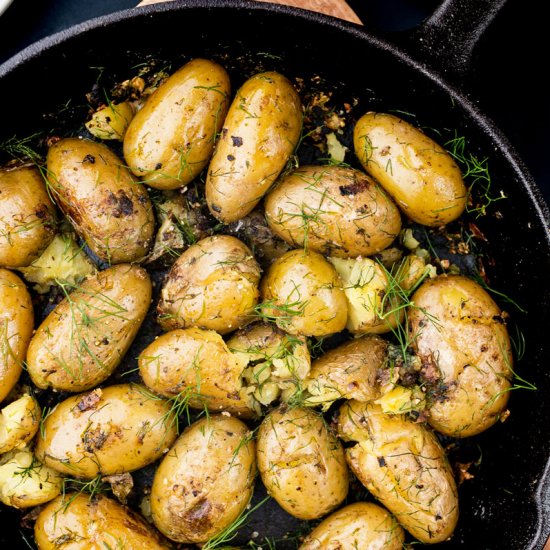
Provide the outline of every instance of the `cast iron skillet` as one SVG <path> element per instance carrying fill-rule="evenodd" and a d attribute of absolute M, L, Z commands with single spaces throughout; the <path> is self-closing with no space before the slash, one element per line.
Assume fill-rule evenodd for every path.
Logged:
<path fill-rule="evenodd" d="M 192 56 L 224 57 L 231 73 L 237 76 L 239 64 L 260 58 L 265 67 L 281 70 L 290 77 L 320 75 L 344 96 L 354 95 L 359 101 L 358 115 L 369 109 L 396 109 L 415 114 L 425 127 L 451 128 L 468 137 L 473 151 L 489 158 L 494 186 L 509 197 L 497 204 L 498 215 L 489 215 L 476 222 L 488 240 L 494 264 L 487 267 L 491 285 L 512 297 L 528 312 L 524 314 L 507 305 L 526 337 L 526 355 L 518 367 L 523 377 L 537 385 L 537 392 L 518 391 L 512 394 L 510 419 L 469 442 L 483 453 L 475 479 L 462 485 L 460 492 L 461 519 L 453 539 L 442 546 L 475 549 L 541 549 L 550 533 L 550 478 L 549 467 L 550 377 L 548 373 L 550 292 L 547 275 L 550 271 L 549 213 L 534 183 L 508 142 L 465 96 L 440 76 L 445 73 L 458 83 L 466 70 L 473 46 L 504 0 L 447 0 L 423 26 L 411 34 L 398 37 L 399 46 L 376 37 L 357 26 L 317 14 L 279 6 L 229 0 L 189 0 L 121 12 L 79 25 L 31 46 L 0 67 L 0 104 L 2 108 L 0 139 L 56 124 L 56 120 L 40 118 L 43 112 L 55 111 L 70 98 L 79 103 L 98 77 L 97 67 L 122 78 L 131 73 L 130 68 L 152 54 L 178 63 Z M 262 507 L 250 527 L 264 536 L 279 537 L 297 524 L 271 503 Z M 0 514 L 0 547 L 8 549 L 28 548 L 18 527 L 19 518 L 3 508 Z M 278 544 L 276 548 L 295 548 L 292 542 Z"/>

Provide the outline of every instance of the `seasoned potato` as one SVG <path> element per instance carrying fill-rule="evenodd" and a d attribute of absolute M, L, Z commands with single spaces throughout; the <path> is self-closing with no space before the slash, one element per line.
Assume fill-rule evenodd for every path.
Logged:
<path fill-rule="evenodd" d="M 154 523 L 160 531 L 172 540 L 185 543 L 203 543 L 224 530 L 244 511 L 252 495 L 256 472 L 255 455 L 255 445 L 252 434 L 242 422 L 230 416 L 214 415 L 194 423 L 183 433 L 157 469 L 151 491 L 151 507 Z"/>
<path fill-rule="evenodd" d="M 59 497 L 42 509 L 35 524 L 35 539 L 39 550 L 57 550 L 61 548 L 69 548 L 73 550 L 105 550 L 109 549 L 138 550 L 164 550 L 170 547 L 155 530 L 139 515 L 106 496 L 98 495 L 93 497 L 83 494 L 69 494 Z"/>
<path fill-rule="evenodd" d="M 146 270 L 134 265 L 123 264 L 109 268 L 79 285 L 64 284 L 63 288 L 66 296 L 41 324 L 32 338 L 27 355 L 27 367 L 32 380 L 38 387 L 77 392 L 93 388 L 108 378 L 119 364 L 132 342 L 144 319 L 151 301 L 151 282 Z"/>
<path fill-rule="evenodd" d="M 355 169 L 335 166 L 307 166 L 301 167 L 280 180 L 275 189 L 270 192 L 265 201 L 265 211 L 268 224 L 275 234 L 293 246 L 308 248 L 326 255 L 344 258 L 373 255 L 388 247 L 401 230 L 401 219 L 398 209 L 380 186 L 368 176 Z"/>
<path fill-rule="evenodd" d="M 0 402 L 6 397 L 17 382 L 22 370 L 22 364 L 34 329 L 34 312 L 31 298 L 24 284 L 18 276 L 8 270 L 0 268 Z"/>
<path fill-rule="evenodd" d="M 41 254 L 53 238 L 56 232 L 56 221 L 53 205 L 50 200 L 40 173 L 35 167 L 26 166 L 16 168 L 0 170 L 0 267 L 17 268 L 27 266 Z"/>
<path fill-rule="evenodd" d="M 447 461 L 444 451 L 436 437 L 421 424 L 409 420 L 402 415 L 390 415 L 383 413 L 379 405 L 352 400 L 342 405 L 339 414 L 338 428 L 339 436 L 346 441 L 356 442 L 354 446 L 346 448 L 346 459 L 351 469 L 365 487 L 393 513 L 402 526 L 421 542 L 428 543 L 443 542 L 453 533 L 458 517 L 458 504 L 456 487 L 451 468 Z"/>
<path fill-rule="evenodd" d="M 366 550 L 402 550 L 404 541 L 404 532 L 393 517 L 383 508 L 372 503 L 358 502 L 347 506 L 325 518 L 306 538 L 298 550 L 337 550 L 341 549 Z"/>
<path fill-rule="evenodd" d="M 416 353 L 423 363 L 422 373 L 433 389 L 434 398 L 429 409 L 429 423 L 440 432 L 455 437 L 467 437 L 480 433 L 494 424 L 506 407 L 512 376 L 512 355 L 510 343 L 502 312 L 485 290 L 473 281 L 463 276 L 440 276 L 422 284 L 412 297 L 414 305 L 409 312 L 411 339 Z"/>
<path fill-rule="evenodd" d="M 105 145 L 88 140 L 69 138 L 58 141 L 50 148 L 47 157 L 48 182 L 55 199 L 80 236 L 84 238 L 91 250 L 101 259 L 112 264 L 139 261 L 145 257 L 153 241 L 154 221 L 152 206 L 145 188 L 136 180 L 118 157 Z"/>
<path fill-rule="evenodd" d="M 129 125 L 134 115 L 134 106 L 129 102 L 123 102 L 121 103 L 112 103 L 104 105 L 94 112 L 90 120 L 85 125 L 88 131 L 94 136 L 103 140 L 115 140 L 122 141 Z"/>
<path fill-rule="evenodd" d="M 22 509 L 40 505 L 52 500 L 60 494 L 64 478 L 56 471 L 40 463 L 29 449 L 17 450 L 4 455 L 0 459 L 0 501 L 9 506 Z"/>
<path fill-rule="evenodd" d="M 166 453 L 176 438 L 176 424 L 168 401 L 154 396 L 143 387 L 132 384 L 121 384 L 70 397 L 58 404 L 45 420 L 38 437 L 35 453 L 40 461 L 66 475 L 88 478 L 93 478 L 99 474 L 110 475 L 133 471 L 153 462 Z"/>
<path fill-rule="evenodd" d="M 230 89 L 229 77 L 221 66 L 211 61 L 203 59 L 194 59 L 182 67 L 161 84 L 147 100 L 144 106 L 135 116 L 129 126 L 124 139 L 124 156 L 128 165 L 136 176 L 142 176 L 147 185 L 160 189 L 174 189 L 188 184 L 197 176 L 207 164 L 212 154 L 215 137 L 220 130 L 227 112 Z"/>
<path fill-rule="evenodd" d="M 369 112 L 357 121 L 354 132 L 354 144 L 356 154 L 367 173 L 376 179 L 393 198 L 406 215 L 414 221 L 427 226 L 442 226 L 458 218 L 466 208 L 467 192 L 460 170 L 448 152 L 416 128 L 395 116 L 388 114 Z"/>
<path fill-rule="evenodd" d="M 243 385 L 242 376 L 243 366 L 230 351 L 220 335 L 213 331 L 192 327 L 185 329 L 177 329 L 162 335 L 151 343 L 138 357 L 139 370 L 144 382 L 155 393 L 168 397 L 180 396 L 188 401 L 190 406 L 201 409 L 205 407 L 210 411 L 225 410 L 241 416 L 250 417 L 256 414 L 253 398 Z"/>
<path fill-rule="evenodd" d="M 223 126 L 222 132 L 208 170 L 206 185 L 206 200 L 213 215 L 224 223 L 229 223 L 242 218 L 251 212 L 276 179 L 289 159 L 301 135 L 302 112 L 299 96 L 285 77 L 275 72 L 267 72 L 255 75 L 243 84 L 232 103 Z"/>
<path fill-rule="evenodd" d="M 387 344 L 382 338 L 373 335 L 351 340 L 329 351 L 314 361 L 309 375 L 304 385 L 306 390 L 306 397 L 304 403 L 311 406 L 322 405 L 323 410 L 327 410 L 333 402 L 341 398 L 357 400 L 363 402 L 378 398 L 380 394 L 380 390 L 377 380 L 378 371 L 383 367 L 387 356 Z"/>
<path fill-rule="evenodd" d="M 285 254 L 274 262 L 263 279 L 261 285 L 263 304 L 262 311 L 264 315 L 275 320 L 277 325 L 290 334 L 310 336 L 324 336 L 341 331 L 345 327 L 348 311 L 346 297 L 342 288 L 342 283 L 335 269 L 319 254 L 313 251 L 293 250 Z"/>
<path fill-rule="evenodd" d="M 0 454 L 24 447 L 34 436 L 38 430 L 41 417 L 41 409 L 35 398 L 28 394 L 26 394 L 3 408 L 0 412 Z"/>
<path fill-rule="evenodd" d="M 295 517 L 306 520 L 320 518 L 338 506 L 347 496 L 349 479 L 342 446 L 336 438 L 328 429 L 322 417 L 310 409 L 296 408 L 281 408 L 274 411 L 264 419 L 259 429 L 257 442 L 258 467 L 262 480 L 268 491 L 283 509 Z"/>
<path fill-rule="evenodd" d="M 260 269 L 251 252 L 244 244 L 234 237 L 223 235 L 216 235 L 200 241 L 184 252 L 173 266 L 162 289 L 158 308 L 159 322 L 164 330 L 193 326 L 215 330 L 223 335 L 235 330 L 249 321 L 259 296 L 258 284 L 260 277 Z"/>

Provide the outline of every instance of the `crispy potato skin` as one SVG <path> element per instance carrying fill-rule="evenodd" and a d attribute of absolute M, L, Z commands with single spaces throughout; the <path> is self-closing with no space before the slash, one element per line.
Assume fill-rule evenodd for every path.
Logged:
<path fill-rule="evenodd" d="M 61 547 L 71 548 L 71 550 L 100 550 L 120 548 L 126 550 L 166 550 L 170 547 L 152 527 L 139 515 L 106 496 L 98 495 L 91 499 L 85 494 L 69 494 L 59 497 L 42 509 L 35 524 L 35 539 L 39 550 L 57 550 Z"/>
<path fill-rule="evenodd" d="M 56 306 L 36 331 L 28 348 L 27 363 L 29 373 L 33 381 L 39 388 L 78 392 L 93 388 L 108 378 L 119 364 L 139 330 L 150 305 L 152 288 L 149 276 L 143 268 L 133 265 L 121 264 L 107 269 L 86 280 Z"/>
<path fill-rule="evenodd" d="M 187 249 L 174 264 L 162 289 L 158 307 L 159 323 L 164 330 L 194 326 L 214 330 L 222 335 L 235 330 L 248 322 L 258 300 L 259 290 L 260 269 L 250 249 L 236 238 L 225 235 L 216 235 L 200 241 Z"/>
<path fill-rule="evenodd" d="M 372 335 L 351 340 L 327 352 L 313 362 L 311 371 L 304 384 L 307 391 L 306 404 L 313 405 L 322 404 L 325 409 L 335 401 L 342 398 L 353 399 L 364 402 L 380 397 L 380 389 L 376 379 L 378 370 L 384 365 L 387 353 L 387 344 L 382 338 Z"/>
<path fill-rule="evenodd" d="M 222 132 L 208 170 L 206 185 L 206 199 L 211 213 L 222 222 L 229 223 L 241 219 L 251 212 L 276 179 L 286 164 L 298 142 L 302 123 L 302 111 L 299 96 L 285 77 L 275 72 L 267 72 L 255 75 L 243 84 L 231 105 L 223 126 Z"/>
<path fill-rule="evenodd" d="M 38 437 L 35 451 L 38 459 L 52 468 L 67 475 L 91 479 L 99 474 L 110 475 L 133 471 L 153 462 L 166 453 L 177 436 L 175 423 L 170 413 L 170 404 L 162 399 L 156 399 L 143 387 L 133 384 L 121 384 L 70 397 L 58 404 L 47 418 Z"/>
<path fill-rule="evenodd" d="M 439 393 L 442 397 L 431 404 L 429 422 L 439 432 L 455 437 L 468 437 L 482 432 L 497 422 L 507 403 L 511 386 L 513 357 L 509 338 L 502 312 L 485 290 L 475 282 L 463 276 L 449 276 L 437 277 L 422 284 L 412 297 L 415 307 L 409 311 L 412 342 L 425 370 L 432 373 L 434 383 L 442 387 Z"/>
<path fill-rule="evenodd" d="M 17 382 L 22 370 L 22 366 L 33 331 L 34 325 L 34 312 L 31 297 L 23 281 L 16 275 L 9 270 L 0 268 L 0 311 L 0 402 L 6 397 Z"/>
<path fill-rule="evenodd" d="M 458 218 L 466 208 L 467 192 L 460 170 L 448 152 L 419 130 L 398 117 L 389 114 L 369 112 L 357 121 L 354 132 L 354 145 L 356 154 L 367 173 L 377 180 L 393 198 L 405 214 L 415 222 L 428 226 L 442 226 Z"/>
<path fill-rule="evenodd" d="M 38 258 L 51 241 L 56 233 L 56 222 L 54 208 L 45 188 L 44 182 L 39 172 L 35 167 L 23 166 L 15 169 L 0 169 L 0 266 L 10 268 L 26 267 L 33 261 Z"/>
<path fill-rule="evenodd" d="M 399 233 L 401 226 L 400 213 L 392 200 L 378 184 L 367 175 L 355 169 L 332 166 L 305 166 L 296 170 L 282 179 L 266 198 L 265 205 L 266 218 L 270 227 L 276 235 L 295 247 L 306 247 L 326 255 L 346 258 L 373 255 L 388 247 Z"/>
<path fill-rule="evenodd" d="M 213 331 L 192 327 L 187 329 L 177 329 L 162 335 L 153 341 L 140 355 L 138 359 L 140 374 L 146 386 L 156 393 L 169 398 L 178 395 L 187 395 L 191 398 L 189 402 L 190 406 L 201 409 L 207 407 L 209 411 L 225 410 L 237 415 L 247 417 L 256 416 L 249 399 L 242 398 L 241 392 L 243 388 L 241 377 L 242 366 L 230 351 L 220 335 Z"/>
<path fill-rule="evenodd" d="M 292 250 L 277 259 L 271 266 L 262 280 L 261 287 L 264 314 L 275 318 L 277 326 L 290 334 L 310 336 L 322 336 L 339 332 L 344 329 L 347 320 L 348 308 L 341 281 L 334 267 L 321 255 L 312 251 Z"/>
<path fill-rule="evenodd" d="M 144 106 L 131 121 L 124 138 L 124 157 L 130 168 L 136 176 L 141 176 L 146 184 L 159 189 L 174 189 L 187 185 L 202 171 L 211 157 L 216 136 L 220 130 L 227 112 L 230 89 L 229 76 L 221 66 L 211 61 L 198 58 L 187 63 L 172 75 L 149 97 Z"/>
<path fill-rule="evenodd" d="M 347 506 L 333 513 L 325 519 L 306 537 L 299 550 L 342 550 L 346 549 L 363 550 L 402 550 L 404 539 L 404 531 L 387 510 L 372 503 L 358 502 Z"/>
<path fill-rule="evenodd" d="M 444 451 L 436 437 L 421 424 L 412 422 L 401 415 L 390 415 L 383 413 L 381 407 L 373 403 L 361 403 L 353 400 L 343 404 L 339 411 L 338 430 L 339 436 L 346 441 L 356 441 L 356 445 L 346 449 L 346 458 L 349 466 L 365 487 L 392 513 L 405 529 L 422 542 L 429 543 L 442 542 L 451 536 L 458 519 L 458 501 L 455 481 Z"/>
<path fill-rule="evenodd" d="M 170 539 L 185 543 L 203 543 L 219 533 L 233 522 L 246 507 L 252 495 L 256 472 L 255 445 L 248 427 L 234 417 L 214 415 L 194 423 L 180 436 L 171 450 L 162 461 L 156 472 L 151 491 L 151 509 L 154 522 L 158 529 Z"/>
<path fill-rule="evenodd" d="M 262 480 L 268 491 L 284 510 L 295 517 L 306 520 L 320 518 L 336 508 L 347 496 L 349 480 L 342 446 L 336 437 L 329 432 L 321 416 L 309 409 L 296 407 L 287 409 L 281 408 L 272 412 L 263 420 L 258 433 L 257 445 L 258 467 Z"/>
<path fill-rule="evenodd" d="M 139 261 L 145 257 L 153 241 L 154 233 L 154 217 L 151 203 L 146 190 L 107 146 L 92 141 L 75 138 L 65 138 L 50 147 L 47 157 L 48 180 L 50 188 L 58 205 L 94 253 L 101 259 L 112 264 Z"/>

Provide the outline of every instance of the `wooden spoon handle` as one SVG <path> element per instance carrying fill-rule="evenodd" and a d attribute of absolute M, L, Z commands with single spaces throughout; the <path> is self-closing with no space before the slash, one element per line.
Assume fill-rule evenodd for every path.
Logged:
<path fill-rule="evenodd" d="M 358 24 L 363 24 L 355 13 L 344 0 L 256 0 L 263 2 L 269 2 L 292 6 L 329 15 Z M 143 0 L 138 5 L 144 5 L 162 2 L 167 0 Z"/>

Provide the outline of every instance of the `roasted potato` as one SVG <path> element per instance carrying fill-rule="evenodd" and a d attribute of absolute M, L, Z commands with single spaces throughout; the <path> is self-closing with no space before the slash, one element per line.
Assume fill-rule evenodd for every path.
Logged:
<path fill-rule="evenodd" d="M 333 402 L 339 399 L 354 399 L 363 402 L 378 398 L 380 394 L 380 390 L 377 380 L 378 371 L 384 366 L 389 346 L 382 338 L 372 335 L 351 340 L 327 352 L 313 362 L 311 371 L 304 384 L 305 392 L 304 404 L 311 406 L 322 405 L 323 410 L 327 410 Z"/>
<path fill-rule="evenodd" d="M 298 169 L 281 179 L 265 199 L 265 213 L 269 225 L 276 235 L 295 247 L 302 247 L 314 250 L 325 255 L 345 258 L 373 255 L 388 247 L 399 233 L 401 226 L 401 218 L 397 207 L 381 187 L 367 175 L 355 169 L 335 166 L 305 166 Z"/>
<path fill-rule="evenodd" d="M 100 494 L 93 497 L 83 494 L 69 494 L 57 498 L 40 511 L 35 524 L 35 539 L 39 550 L 57 550 L 61 548 L 69 548 L 73 550 L 105 550 L 109 549 L 138 550 L 166 550 L 170 547 L 155 530 L 139 515 L 109 498 Z"/>
<path fill-rule="evenodd" d="M 159 322 L 164 330 L 197 326 L 201 328 L 215 330 L 222 335 L 235 330 L 248 322 L 254 310 L 259 294 L 258 285 L 260 277 L 260 269 L 250 250 L 236 238 L 225 235 L 217 235 L 199 241 L 183 253 L 173 266 L 161 291 L 161 296 L 158 307 Z"/>
<path fill-rule="evenodd" d="M 263 482 L 268 491 L 283 509 L 295 517 L 305 520 L 320 518 L 336 508 L 347 496 L 349 480 L 342 446 L 338 440 L 328 429 L 323 418 L 312 410 L 298 407 L 290 408 L 283 407 L 270 413 L 263 421 L 258 431 L 257 446 L 258 468 Z"/>
<path fill-rule="evenodd" d="M 367 173 L 377 180 L 393 198 L 405 214 L 415 222 L 428 226 L 442 226 L 458 218 L 466 208 L 467 192 L 460 170 L 448 152 L 419 130 L 398 117 L 389 114 L 369 112 L 357 121 L 354 131 L 354 145 L 356 154 Z"/>
<path fill-rule="evenodd" d="M 24 447 L 34 436 L 38 430 L 41 418 L 41 408 L 35 398 L 28 394 L 24 394 L 23 396 L 4 407 L 0 412 L 0 454 Z"/>
<path fill-rule="evenodd" d="M 46 418 L 38 436 L 35 452 L 40 461 L 63 474 L 90 479 L 100 475 L 110 475 L 133 471 L 153 462 L 166 453 L 176 438 L 176 424 L 169 402 L 155 396 L 144 387 L 133 384 L 121 384 L 70 397 L 58 404 Z"/>
<path fill-rule="evenodd" d="M 351 469 L 366 488 L 392 512 L 400 524 L 421 542 L 428 543 L 442 542 L 450 537 L 458 521 L 458 503 L 456 487 L 451 468 L 437 438 L 420 423 L 416 423 L 401 415 L 389 415 L 384 413 L 379 405 L 372 403 L 361 403 L 352 399 L 340 407 L 338 423 L 338 434 L 344 441 L 355 442 L 354 446 L 346 447 L 346 459 Z"/>
<path fill-rule="evenodd" d="M 29 166 L 23 166 L 16 168 L 0 169 L 0 267 L 17 268 L 27 266 L 40 255 L 52 240 L 56 232 L 56 222 L 54 208 L 46 190 L 44 182 L 40 173 L 37 168 Z"/>
<path fill-rule="evenodd" d="M 293 335 L 323 336 L 342 331 L 346 324 L 348 309 L 346 297 L 342 288 L 342 283 L 334 267 L 318 253 L 312 251 L 292 250 L 277 259 L 271 266 L 261 283 L 262 303 L 262 314 L 268 318 L 274 319 L 278 327 Z"/>
<path fill-rule="evenodd" d="M 226 71 L 219 64 L 203 59 L 194 59 L 179 69 L 158 87 L 131 121 L 124 139 L 124 156 L 128 165 L 136 176 L 141 176 L 147 185 L 160 189 L 173 189 L 187 185 L 202 171 L 211 157 L 216 136 L 220 130 L 227 112 L 230 84 Z"/>
<path fill-rule="evenodd" d="M 0 329 L 0 402 L 8 395 L 17 382 L 22 371 L 22 365 L 34 329 L 34 312 L 31 298 L 25 285 L 18 276 L 6 269 L 0 268 Z"/>
<path fill-rule="evenodd" d="M 186 400 L 192 408 L 206 408 L 211 411 L 223 410 L 245 417 L 255 416 L 256 412 L 253 398 L 243 385 L 242 375 L 243 365 L 230 351 L 220 335 L 213 331 L 191 327 L 186 329 L 177 329 L 162 335 L 155 340 L 140 354 L 138 361 L 140 374 L 145 384 L 155 393 L 170 398 L 176 396 Z"/>
<path fill-rule="evenodd" d="M 435 278 L 423 283 L 412 297 L 414 306 L 409 308 L 410 335 L 414 350 L 422 362 L 422 372 L 431 389 L 432 401 L 429 405 L 429 423 L 439 432 L 455 437 L 468 437 L 479 433 L 490 427 L 499 419 L 506 406 L 513 376 L 511 346 L 505 323 L 505 316 L 485 290 L 475 282 L 463 276 L 448 275 Z"/>
<path fill-rule="evenodd" d="M 134 116 L 134 106 L 128 101 L 120 103 L 112 103 L 102 106 L 93 113 L 90 119 L 85 125 L 87 129 L 93 136 L 103 140 L 115 140 L 122 141 L 129 125 Z"/>
<path fill-rule="evenodd" d="M 347 549 L 360 550 L 402 550 L 404 541 L 404 534 L 403 530 L 387 510 L 373 503 L 357 502 L 341 509 L 326 518 L 306 537 L 299 550 L 343 550 Z"/>
<path fill-rule="evenodd" d="M 182 434 L 157 469 L 151 491 L 151 507 L 153 520 L 158 529 L 170 539 L 185 543 L 204 543 L 234 522 L 244 510 L 252 495 L 256 472 L 255 447 L 252 434 L 242 422 L 230 416 L 214 415 L 195 422 Z"/>
<path fill-rule="evenodd" d="M 50 501 L 60 494 L 63 483 L 63 477 L 56 471 L 40 463 L 29 449 L 22 449 L 5 454 L 0 459 L 0 501 L 8 506 L 22 509 L 37 506 Z"/>
<path fill-rule="evenodd" d="M 256 75 L 246 81 L 238 91 L 225 120 L 220 138 L 209 166 L 206 182 L 206 199 L 211 213 L 225 224 L 242 218 L 251 212 L 279 175 L 296 147 L 300 136 L 302 120 L 301 102 L 291 83 L 283 76 L 275 72 L 264 72 Z"/>
<path fill-rule="evenodd" d="M 154 217 L 151 204 L 146 190 L 108 147 L 103 144 L 77 138 L 67 138 L 59 141 L 50 147 L 47 157 L 48 183 L 56 202 L 72 224 L 79 235 L 83 237 L 90 249 L 102 260 L 113 264 L 138 261 L 145 257 L 153 241 L 154 231 Z"/>
<path fill-rule="evenodd" d="M 64 284 L 63 289 L 67 297 L 61 301 L 42 323 L 33 336 L 28 349 L 27 358 L 28 371 L 34 383 L 40 388 L 78 392 L 93 388 L 108 378 L 121 361 L 138 331 L 150 305 L 152 288 L 149 276 L 144 269 L 134 265 L 122 264 L 107 269 L 78 285 Z"/>

